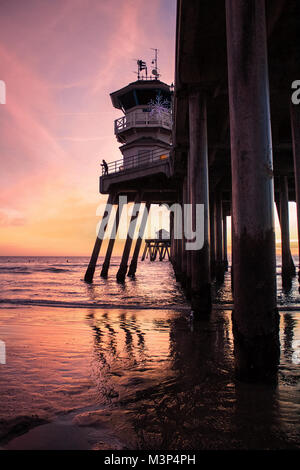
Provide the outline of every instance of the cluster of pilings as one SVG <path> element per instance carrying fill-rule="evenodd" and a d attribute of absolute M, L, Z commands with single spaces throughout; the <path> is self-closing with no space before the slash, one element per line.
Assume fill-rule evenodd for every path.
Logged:
<path fill-rule="evenodd" d="M 199 61 L 199 73 L 196 66 L 198 58 L 191 59 L 188 64 L 187 54 L 193 54 L 183 48 L 201 35 L 196 31 L 188 42 L 184 32 L 194 29 L 188 20 L 209 11 L 209 7 L 193 3 L 194 11 L 190 2 L 178 1 L 177 36 L 177 83 L 175 90 L 174 166 L 178 165 L 182 183 L 178 203 L 192 205 L 192 225 L 195 226 L 195 208 L 198 203 L 204 205 L 204 242 L 202 250 L 188 251 L 184 240 L 173 240 L 172 259 L 176 276 L 186 290 L 196 317 L 210 313 L 212 307 L 211 284 L 213 279 L 221 283 L 228 265 L 227 254 L 227 234 L 226 215 L 232 215 L 232 281 L 234 300 L 234 308 L 232 317 L 235 345 L 236 375 L 247 380 L 273 379 L 276 375 L 280 352 L 279 339 L 279 316 L 277 308 L 276 283 L 276 256 L 274 218 L 274 197 L 275 191 L 282 236 L 282 270 L 283 284 L 288 287 L 295 270 L 290 250 L 288 204 L 289 198 L 288 177 L 283 174 L 274 185 L 268 65 L 265 0 L 229 0 L 225 1 L 227 53 L 229 114 L 227 124 L 230 134 L 231 186 L 229 207 L 225 199 L 229 199 L 216 182 L 210 187 L 211 179 L 208 151 L 210 146 L 208 140 L 207 111 L 212 99 L 209 80 L 201 84 L 203 62 Z M 291 106 L 291 125 L 295 171 L 295 187 L 298 215 L 298 234 L 300 215 L 300 154 L 300 105 L 289 105 L 290 96 L 286 102 L 286 107 Z M 180 124 L 180 117 L 175 113 L 186 109 L 188 114 L 187 124 Z M 187 130 L 187 141 L 183 137 L 183 125 Z M 197 84 L 194 76 L 200 77 Z M 190 67 L 191 73 L 186 70 Z"/>
<path fill-rule="evenodd" d="M 151 261 L 155 261 L 158 257 L 159 261 L 163 261 L 167 256 L 170 261 L 170 240 L 147 239 L 145 241 L 145 246 L 141 260 L 142 261 L 143 261 L 149 257 L 150 262 Z"/>
<path fill-rule="evenodd" d="M 298 0 L 276 0 L 269 2 L 262 0 L 234 0 L 202 2 L 198 0 L 177 0 L 176 71 L 173 121 L 172 173 L 167 173 L 159 188 L 159 198 L 164 190 L 176 188 L 176 195 L 170 199 L 182 206 L 180 222 L 170 213 L 171 259 L 177 279 L 181 282 L 191 303 L 195 318 L 205 318 L 212 310 L 211 282 L 222 283 L 228 266 L 227 251 L 227 215 L 231 216 L 232 283 L 234 303 L 232 318 L 237 377 L 247 380 L 273 380 L 276 376 L 280 354 L 279 337 L 279 319 L 276 290 L 276 254 L 274 220 L 274 204 L 276 200 L 282 235 L 282 272 L 283 286 L 288 289 L 295 269 L 290 250 L 288 201 L 295 198 L 297 205 L 298 231 L 300 235 L 300 105 L 291 101 L 291 82 L 298 79 L 300 47 L 293 48 L 299 31 L 300 11 Z M 197 206 L 204 207 L 203 228 L 203 246 L 199 249 L 188 249 L 188 240 L 184 237 L 175 237 L 175 225 L 185 226 L 185 205 L 191 206 L 190 231 L 195 231 L 198 221 Z M 133 240 L 128 233 L 117 277 L 117 281 L 124 282 L 126 274 L 134 276 L 144 231 L 142 225 L 129 270 L 128 265 L 129 255 Z M 137 189 L 131 225 L 135 227 L 137 215 L 143 200 L 139 191 L 146 183 L 146 173 L 133 179 Z M 100 236 L 96 242 L 85 280 L 91 283 L 102 241 Z M 114 241 L 111 237 L 101 272 L 102 277 L 107 276 Z M 293 153 L 294 169 L 290 169 L 289 154 Z M 114 203 L 115 194 L 112 190 L 107 203 Z M 105 231 L 107 222 L 105 216 L 99 231 Z M 285 73 L 277 59 L 278 53 L 286 68 Z M 118 227 L 121 208 L 117 210 L 115 223 Z M 158 176 L 154 175 L 150 184 L 155 186 Z M 272 53 L 267 54 L 267 39 Z M 289 54 L 284 51 L 283 43 L 288 46 Z M 149 197 L 147 205 L 155 202 Z M 268 58 L 271 73 L 269 82 Z M 286 133 L 287 122 L 291 123 Z"/>
<path fill-rule="evenodd" d="M 90 261 L 84 277 L 85 282 L 92 283 L 102 243 L 104 239 L 112 209 L 114 204 L 116 206 L 115 217 L 106 252 L 100 275 L 103 278 L 107 278 L 112 254 L 119 225 L 120 220 L 122 213 L 123 205 L 119 203 L 119 194 L 110 193 L 107 201 L 105 211 L 99 229 Z M 140 251 L 146 226 L 151 205 L 150 201 L 146 201 L 139 230 L 129 268 L 128 267 L 129 258 L 137 222 L 143 199 L 141 192 L 136 192 L 134 199 L 134 204 L 124 247 L 119 268 L 116 277 L 117 281 L 121 283 L 125 281 L 126 275 L 133 277 L 136 272 L 138 261 Z"/>

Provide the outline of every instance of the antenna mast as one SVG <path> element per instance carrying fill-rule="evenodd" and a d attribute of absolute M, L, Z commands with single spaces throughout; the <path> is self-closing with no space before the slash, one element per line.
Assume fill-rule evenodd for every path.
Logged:
<path fill-rule="evenodd" d="M 157 79 L 161 76 L 160 75 L 158 71 L 158 49 L 156 48 L 151 48 L 151 50 L 155 51 L 155 56 L 151 63 L 154 67 L 152 71 L 152 75 Z"/>

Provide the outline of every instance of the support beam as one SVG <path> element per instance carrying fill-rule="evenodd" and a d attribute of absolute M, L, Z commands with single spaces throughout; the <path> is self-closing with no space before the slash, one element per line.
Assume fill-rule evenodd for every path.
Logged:
<path fill-rule="evenodd" d="M 215 277 L 215 257 L 216 259 L 215 250 L 215 208 L 214 197 L 211 193 L 210 200 L 210 259 L 211 277 L 212 281 Z"/>
<path fill-rule="evenodd" d="M 187 283 L 187 259 L 185 247 L 185 241 L 184 232 L 181 240 L 179 240 L 180 247 L 181 263 L 181 283 L 183 287 L 186 287 Z M 187 177 L 185 177 L 183 181 L 182 192 L 182 227 L 184 227 L 184 205 L 186 204 L 187 198 Z"/>
<path fill-rule="evenodd" d="M 118 203 L 117 206 L 117 210 L 116 215 L 109 242 L 106 253 L 105 259 L 102 268 L 100 276 L 104 278 L 107 278 L 110 264 L 111 257 L 118 229 L 123 207 L 123 204 Z"/>
<path fill-rule="evenodd" d="M 150 209 L 151 203 L 147 201 L 144 210 L 140 228 L 138 238 L 137 238 L 135 247 L 130 266 L 128 273 L 128 276 L 132 277 L 135 275 L 137 267 L 138 259 L 139 254 L 144 234 L 147 222 Z"/>
<path fill-rule="evenodd" d="M 280 213 L 281 235 L 281 240 L 282 262 L 282 278 L 284 286 L 291 286 L 291 280 L 292 274 L 291 270 L 290 247 L 289 221 L 288 195 L 288 185 L 287 176 L 282 176 L 284 177 L 280 177 Z"/>
<path fill-rule="evenodd" d="M 187 239 L 185 239 L 184 242 L 184 247 L 186 262 L 186 271 L 185 294 L 188 299 L 192 298 L 191 297 L 191 290 L 192 274 L 191 251 L 186 249 L 186 245 Z M 188 153 L 188 165 L 187 172 L 186 189 L 185 204 L 191 204 L 191 172 L 190 157 L 190 153 Z M 192 229 L 192 220 L 190 220 L 191 226 Z M 185 225 L 188 222 L 184 221 Z M 184 214 L 184 207 L 183 209 L 183 216 Z"/>
<path fill-rule="evenodd" d="M 228 271 L 228 264 L 227 245 L 227 218 L 225 213 L 223 211 L 223 267 L 225 271 Z"/>
<path fill-rule="evenodd" d="M 176 248 L 175 250 L 176 256 L 174 269 L 175 273 L 176 281 L 178 282 L 182 282 L 182 239 L 176 239 L 175 237 L 175 244 Z M 177 218 L 174 218 L 174 224 L 176 219 Z"/>
<path fill-rule="evenodd" d="M 170 251 L 170 260 L 173 266 L 174 264 L 175 253 L 174 232 L 174 212 L 172 211 L 171 210 L 169 215 L 170 225 L 170 244 L 171 242 Z"/>
<path fill-rule="evenodd" d="M 291 279 L 295 274 L 295 267 L 292 256 L 290 248 L 289 218 L 288 193 L 288 180 L 286 176 L 281 176 L 280 179 L 279 189 L 279 193 L 276 194 L 275 198 L 278 216 L 279 221 L 281 230 L 281 242 L 282 264 L 282 279 L 283 285 L 286 289 L 290 289 L 292 285 Z"/>
<path fill-rule="evenodd" d="M 97 238 L 96 239 L 94 247 L 88 267 L 85 274 L 84 281 L 88 283 L 92 283 L 97 262 L 102 243 L 107 226 L 112 207 L 112 205 L 114 198 L 113 194 L 109 194 L 106 206 L 104 215 L 101 222 Z"/>
<path fill-rule="evenodd" d="M 133 210 L 130 222 L 130 224 L 127 236 L 120 265 L 119 269 L 116 276 L 118 282 L 123 283 L 125 279 L 128 267 L 128 260 L 132 243 L 133 236 L 137 221 L 139 213 L 141 202 L 141 197 L 139 193 L 137 193 L 134 203 Z"/>
<path fill-rule="evenodd" d="M 266 38 L 265 0 L 226 0 L 226 9 L 230 118 L 232 177 L 233 242 L 234 253 L 234 297 L 233 328 L 235 343 L 235 366 L 237 376 L 243 380 L 263 381 L 276 380 L 280 352 L 279 343 L 279 316 L 276 303 L 276 271 L 274 217 L 273 211 L 274 201 L 273 163 L 269 95 Z"/>
<path fill-rule="evenodd" d="M 212 304 L 211 299 L 210 258 L 209 233 L 209 187 L 208 164 L 207 125 L 206 98 L 201 91 L 197 90 L 190 93 L 189 98 L 189 126 L 190 148 L 189 156 L 190 168 L 190 202 L 192 205 L 192 228 L 195 233 L 199 221 L 196 220 L 196 205 L 204 205 L 204 227 L 202 227 L 204 235 L 204 243 L 202 249 L 190 250 L 191 274 L 191 306 L 196 316 L 200 316 L 210 313 Z"/>
<path fill-rule="evenodd" d="M 276 192 L 278 193 L 275 192 L 275 201 L 277 210 L 278 218 L 280 225 L 281 228 L 281 219 L 280 200 L 280 193 Z M 291 276 L 295 276 L 296 274 L 296 270 L 290 247 L 289 248 L 289 253 L 291 272 Z"/>
<path fill-rule="evenodd" d="M 216 247 L 216 279 L 218 283 L 224 283 L 224 275 L 223 252 L 223 227 L 222 196 L 221 191 L 217 190 L 215 194 L 215 225 Z"/>
<path fill-rule="evenodd" d="M 234 299 L 234 246 L 233 227 L 233 219 L 232 206 L 231 209 L 231 288 L 233 296 Z"/>
<path fill-rule="evenodd" d="M 296 204 L 297 206 L 297 217 L 298 239 L 298 246 L 299 264 L 300 262 L 300 105 L 296 105 L 291 103 L 290 107 L 291 115 L 292 140 L 293 146 L 294 171 L 295 179 Z M 299 266 L 299 281 L 300 283 L 300 263 Z"/>

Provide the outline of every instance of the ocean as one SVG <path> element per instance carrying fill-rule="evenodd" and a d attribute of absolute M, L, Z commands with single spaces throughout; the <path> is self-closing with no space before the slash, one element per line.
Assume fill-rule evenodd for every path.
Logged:
<path fill-rule="evenodd" d="M 264 449 L 300 447 L 300 359 L 297 350 L 300 339 L 300 296 L 296 277 L 289 292 L 282 290 L 279 257 L 277 270 L 281 355 L 277 386 L 271 386 L 239 383 L 234 377 L 231 323 L 232 302 L 230 272 L 226 273 L 224 285 L 213 285 L 214 308 L 210 318 L 195 322 L 189 316 L 190 308 L 168 262 L 139 262 L 136 279 L 127 278 L 125 285 L 117 284 L 115 277 L 121 259 L 113 257 L 108 279 L 101 279 L 97 268 L 93 285 L 84 284 L 83 278 L 89 259 L 85 257 L 0 257 L 0 344 L 5 345 L 5 360 L 0 361 L 0 447 L 10 449 L 80 448 L 85 449 L 165 449 L 175 450 L 202 449 Z"/>

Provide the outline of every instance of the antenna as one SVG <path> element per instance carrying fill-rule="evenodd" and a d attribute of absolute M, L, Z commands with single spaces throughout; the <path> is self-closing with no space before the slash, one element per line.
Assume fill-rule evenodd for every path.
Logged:
<path fill-rule="evenodd" d="M 143 69 L 144 70 L 146 71 L 146 80 L 147 78 L 147 66 L 145 61 L 139 59 L 138 61 L 137 59 L 138 70 L 137 75 L 138 73 L 138 80 L 142 79 L 141 78 L 140 73 Z"/>
<path fill-rule="evenodd" d="M 156 80 L 160 77 L 160 75 L 158 71 L 158 49 L 156 48 L 151 48 L 151 50 L 155 51 L 155 56 L 151 63 L 153 67 L 152 74 Z"/>

